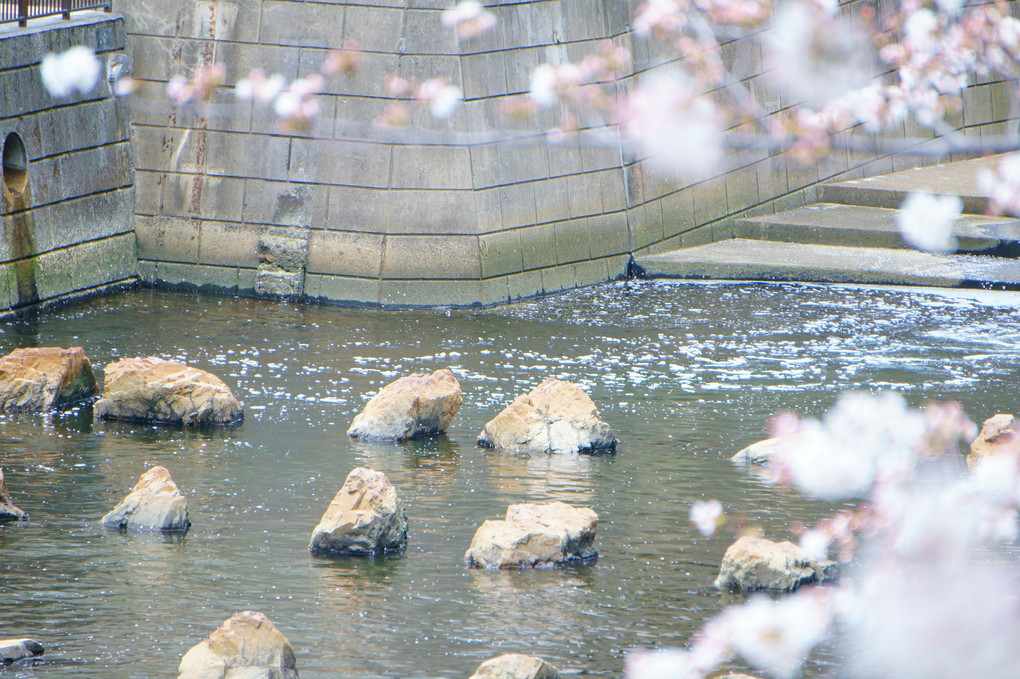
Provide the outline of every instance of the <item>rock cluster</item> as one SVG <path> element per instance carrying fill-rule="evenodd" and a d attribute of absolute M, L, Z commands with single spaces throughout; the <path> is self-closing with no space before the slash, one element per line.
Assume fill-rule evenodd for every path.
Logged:
<path fill-rule="evenodd" d="M 143 473 L 131 492 L 112 510 L 101 519 L 101 523 L 107 526 L 122 529 L 134 529 L 168 531 L 187 531 L 190 526 L 187 502 L 172 479 L 167 469 L 161 466 L 155 466 Z"/>
<path fill-rule="evenodd" d="M 97 418 L 190 425 L 229 425 L 243 420 L 243 409 L 231 391 L 219 378 L 205 371 L 172 361 L 150 357 L 122 359 L 106 366 L 103 397 L 95 404 L 94 412 Z"/>
<path fill-rule="evenodd" d="M 985 420 L 978 435 L 970 445 L 969 452 L 966 457 L 968 467 L 971 471 L 981 460 L 993 456 L 1006 453 L 1016 455 L 1020 454 L 1020 438 L 1017 434 L 1016 422 L 1013 415 L 999 413 Z"/>
<path fill-rule="evenodd" d="M 0 359 L 0 411 L 44 411 L 76 403 L 92 397 L 96 392 L 97 386 L 92 366 L 81 347 L 62 348 L 58 347 L 41 347 L 37 348 L 19 348 Z"/>
<path fill-rule="evenodd" d="M 309 546 L 311 553 L 322 555 L 374 555 L 397 551 L 405 547 L 407 539 L 407 520 L 405 511 L 395 488 L 389 481 L 384 473 L 365 468 L 355 468 L 349 475 L 313 531 Z"/>
<path fill-rule="evenodd" d="M 803 585 L 832 581 L 838 578 L 839 572 L 837 563 L 828 560 L 816 561 L 809 560 L 798 546 L 790 542 L 777 543 L 761 538 L 746 536 L 740 538 L 726 550 L 715 585 L 719 589 L 792 591 Z"/>
<path fill-rule="evenodd" d="M 550 377 L 529 392 L 519 396 L 499 414 L 485 425 L 478 437 L 478 444 L 517 453 L 541 453 L 606 452 L 615 450 L 617 440 L 608 424 L 603 421 L 593 401 L 575 384 Z"/>
<path fill-rule="evenodd" d="M 459 383 L 449 369 L 441 369 L 432 374 L 416 373 L 403 377 L 383 387 L 354 419 L 346 435 L 357 438 L 398 441 L 420 436 L 445 432 L 462 403 L 462 395 Z"/>
<path fill-rule="evenodd" d="M 557 669 L 541 658 L 520 654 L 504 654 L 485 661 L 474 672 L 470 679 L 559 679 L 560 675 Z"/>
<path fill-rule="evenodd" d="M 0 469 L 0 523 L 12 521 L 22 520 L 26 518 L 25 512 L 15 506 L 10 498 L 5 479 L 2 469 Z"/>
<path fill-rule="evenodd" d="M 205 640 L 193 647 L 183 656 L 178 669 L 178 679 L 298 679 L 294 650 L 287 639 L 262 612 L 244 611 L 235 614 L 226 621 Z"/>
<path fill-rule="evenodd" d="M 593 542 L 599 517 L 592 509 L 584 507 L 574 507 L 561 502 L 515 504 L 509 506 L 504 520 L 487 520 L 477 530 L 465 555 L 465 561 L 469 567 L 494 569 L 509 568 L 543 567 L 577 561 L 586 561 L 598 557 Z"/>

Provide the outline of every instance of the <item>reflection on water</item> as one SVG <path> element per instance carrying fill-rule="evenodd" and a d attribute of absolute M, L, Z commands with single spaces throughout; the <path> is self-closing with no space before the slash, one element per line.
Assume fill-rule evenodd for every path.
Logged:
<path fill-rule="evenodd" d="M 730 598 L 711 587 L 728 538 L 702 538 L 686 521 L 692 501 L 713 497 L 780 540 L 792 520 L 812 521 L 827 508 L 771 486 L 727 462 L 732 453 L 761 437 L 768 415 L 785 407 L 818 415 L 849 389 L 897 389 L 915 406 L 932 399 L 959 399 L 975 420 L 1014 408 L 1020 353 L 1017 295 L 781 285 L 618 284 L 491 310 L 383 312 L 137 291 L 9 323 L 0 328 L 0 351 L 24 345 L 81 345 L 98 368 L 125 356 L 154 355 L 185 361 L 223 376 L 246 406 L 245 424 L 232 429 L 196 430 L 92 421 L 90 406 L 50 416 L 0 416 L 0 460 L 15 502 L 32 520 L 0 527 L 0 636 L 38 638 L 48 649 L 34 669 L 13 668 L 10 676 L 172 677 L 182 654 L 237 610 L 263 610 L 293 642 L 302 677 L 467 677 L 482 659 L 506 650 L 538 653 L 562 669 L 618 677 L 627 648 L 682 643 Z M 599 514 L 597 563 L 576 568 L 500 573 L 468 571 L 462 559 L 478 524 L 502 516 L 511 502 L 554 499 L 589 506 Z M 583 384 L 621 440 L 616 455 L 519 456 L 476 447 L 476 434 L 501 408 L 551 374 Z M 376 560 L 311 558 L 306 549 L 311 532 L 350 470 L 360 464 L 384 471 L 401 492 L 409 517 L 409 545 L 403 553 Z M 449 366 L 461 382 L 465 401 L 448 434 L 399 444 L 365 443 L 344 435 L 352 418 L 374 392 L 399 375 Z M 96 523 L 155 464 L 166 466 L 189 501 L 192 528 L 186 537 L 107 532 Z"/>

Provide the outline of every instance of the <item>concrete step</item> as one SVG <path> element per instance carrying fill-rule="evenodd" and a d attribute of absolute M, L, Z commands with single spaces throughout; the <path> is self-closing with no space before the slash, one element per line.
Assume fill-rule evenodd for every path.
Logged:
<path fill-rule="evenodd" d="M 994 168 L 1002 156 L 990 156 L 983 158 L 953 162 L 940 165 L 913 169 L 869 178 L 825 184 L 820 187 L 820 200 L 824 202 L 892 209 L 899 208 L 910 191 L 927 191 L 938 194 L 956 194 L 962 199 L 964 213 L 982 214 L 988 211 L 988 201 L 977 188 L 976 173 L 983 167 Z"/>
<path fill-rule="evenodd" d="M 976 287 L 994 289 L 1020 289 L 1020 261 L 999 257 L 964 255 L 934 255 L 914 250 L 791 243 L 742 239 L 731 239 L 697 247 L 635 258 L 635 262 L 648 277 L 700 279 L 787 281 L 950 287 Z"/>
<path fill-rule="evenodd" d="M 902 239 L 895 222 L 896 209 L 829 203 L 817 203 L 777 214 L 736 220 L 734 224 L 734 238 L 824 245 L 889 248 L 908 248 Z M 1020 219 L 967 214 L 959 219 L 954 230 L 959 243 L 958 252 L 1020 258 Z"/>

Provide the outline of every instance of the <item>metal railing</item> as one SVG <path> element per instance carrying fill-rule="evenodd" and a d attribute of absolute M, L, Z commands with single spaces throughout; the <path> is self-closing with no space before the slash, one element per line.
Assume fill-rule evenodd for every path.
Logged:
<path fill-rule="evenodd" d="M 19 27 L 26 27 L 28 19 L 50 16 L 61 15 L 63 19 L 70 20 L 72 11 L 87 10 L 103 10 L 107 12 L 112 11 L 111 4 L 112 0 L 0 0 L 0 24 L 18 22 Z"/>

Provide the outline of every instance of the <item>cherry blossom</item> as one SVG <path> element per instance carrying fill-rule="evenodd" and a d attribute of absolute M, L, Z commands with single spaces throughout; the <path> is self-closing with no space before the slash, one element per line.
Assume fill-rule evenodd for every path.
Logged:
<path fill-rule="evenodd" d="M 801 421 L 796 436 L 788 436 L 769 464 L 768 469 L 776 481 L 791 483 L 806 494 L 825 500 L 836 500 L 866 496 L 877 480 L 900 477 L 913 467 L 918 447 L 927 430 L 923 414 L 910 410 L 901 396 L 888 392 L 875 397 L 861 393 L 843 394 L 835 406 L 821 421 L 808 418 Z"/>
<path fill-rule="evenodd" d="M 281 74 L 274 74 L 267 77 L 263 69 L 253 69 L 248 76 L 238 81 L 235 87 L 235 97 L 240 100 L 253 100 L 261 104 L 269 104 L 287 87 L 287 81 Z"/>
<path fill-rule="evenodd" d="M 67 98 L 76 92 L 84 94 L 90 92 L 97 84 L 103 66 L 92 50 L 83 46 L 76 46 L 58 54 L 49 52 L 43 59 L 39 70 L 44 87 L 51 96 L 57 99 Z"/>
<path fill-rule="evenodd" d="M 624 674 L 625 679 L 702 679 L 704 675 L 697 668 L 691 655 L 687 652 L 677 649 L 660 649 L 656 650 L 642 650 L 632 651 L 626 656 Z"/>
<path fill-rule="evenodd" d="M 692 179 L 703 178 L 709 175 L 720 165 L 722 158 L 722 132 L 720 112 L 710 98 L 699 94 L 692 80 L 681 75 L 669 76 L 660 74 L 643 83 L 630 94 L 621 113 L 624 134 L 637 144 L 639 151 L 648 158 L 652 166 L 663 172 Z"/>
<path fill-rule="evenodd" d="M 1010 155 L 1001 159 L 994 170 L 987 168 L 981 168 L 978 172 L 976 177 L 979 189 L 989 197 L 992 210 L 999 213 L 1004 213 L 1020 218 L 1020 155 Z"/>
<path fill-rule="evenodd" d="M 415 93 L 415 99 L 427 105 L 432 116 L 438 120 L 445 120 L 453 114 L 463 100 L 463 95 L 461 90 L 444 79 L 440 78 L 433 78 L 425 81 L 419 85 Z"/>
<path fill-rule="evenodd" d="M 716 500 L 710 500 L 708 501 L 698 501 L 693 504 L 690 511 L 690 520 L 696 527 L 703 536 L 710 537 L 714 534 L 723 518 L 723 509 L 721 503 Z"/>
<path fill-rule="evenodd" d="M 751 665 L 779 679 L 790 679 L 796 675 L 809 654 L 828 635 L 834 612 L 829 595 L 821 590 L 803 590 L 785 599 L 772 600 L 763 595 L 754 596 L 743 605 L 727 609 L 721 616 L 721 622 L 730 630 L 734 650 Z"/>
<path fill-rule="evenodd" d="M 273 102 L 273 110 L 278 115 L 277 128 L 283 132 L 299 132 L 307 130 L 320 111 L 320 104 L 316 95 L 320 92 L 325 83 L 323 77 L 317 73 L 313 73 L 303 78 L 298 78 L 291 82 L 289 86 L 278 95 Z"/>
<path fill-rule="evenodd" d="M 929 252 L 938 253 L 950 252 L 956 249 L 957 241 L 953 233 L 954 226 L 962 211 L 962 203 L 959 197 L 952 195 L 943 195 L 937 196 L 929 192 L 910 192 L 895 217 L 896 224 L 905 242 L 918 249 Z"/>
<path fill-rule="evenodd" d="M 456 28 L 457 36 L 468 41 L 493 28 L 496 24 L 496 17 L 475 0 L 463 0 L 453 7 L 444 11 L 441 16 L 441 21 L 444 26 Z"/>
<path fill-rule="evenodd" d="M 167 98 L 176 105 L 182 105 L 194 102 L 207 102 L 214 90 L 225 82 L 226 74 L 226 66 L 221 63 L 213 63 L 195 68 L 191 81 L 181 75 L 176 75 L 169 80 L 166 87 Z"/>
<path fill-rule="evenodd" d="M 346 40 L 340 49 L 331 50 L 322 68 L 323 74 L 330 75 L 338 73 L 348 75 L 356 73 L 360 68 L 364 59 L 358 40 Z"/>
<path fill-rule="evenodd" d="M 832 542 L 832 537 L 824 531 L 820 530 L 807 530 L 799 538 L 798 544 L 807 559 L 814 561 L 819 561 L 828 558 L 828 550 L 829 546 Z"/>

